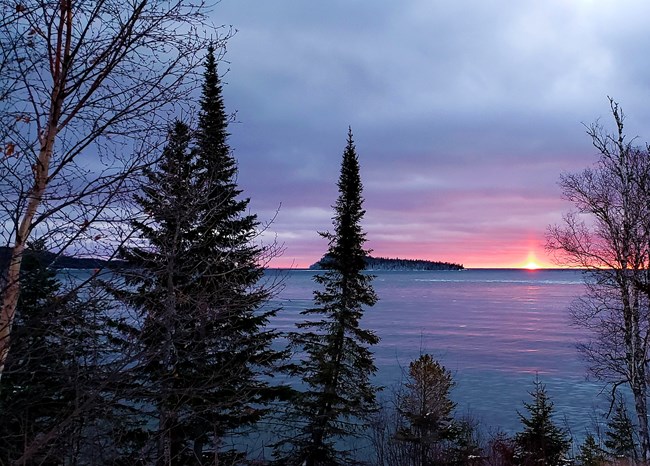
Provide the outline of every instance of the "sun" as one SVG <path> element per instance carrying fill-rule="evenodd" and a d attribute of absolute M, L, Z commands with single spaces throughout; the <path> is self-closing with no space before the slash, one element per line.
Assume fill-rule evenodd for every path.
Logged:
<path fill-rule="evenodd" d="M 533 261 L 529 261 L 524 267 L 525 269 L 530 270 L 536 270 L 540 268 L 540 266 L 536 263 Z"/>
<path fill-rule="evenodd" d="M 537 263 L 537 257 L 533 251 L 529 251 L 527 258 L 522 268 L 528 270 L 536 270 L 542 267 Z"/>

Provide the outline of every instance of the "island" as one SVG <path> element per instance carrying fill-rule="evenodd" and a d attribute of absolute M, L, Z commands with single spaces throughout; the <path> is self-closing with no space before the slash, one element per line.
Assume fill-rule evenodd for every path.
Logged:
<path fill-rule="evenodd" d="M 460 264 L 445 262 L 413 259 L 388 258 L 367 256 L 365 259 L 365 269 L 373 271 L 385 270 L 388 271 L 421 271 L 464 270 L 464 266 Z M 324 269 L 330 257 L 326 255 L 308 268 L 314 270 L 320 270 Z"/>

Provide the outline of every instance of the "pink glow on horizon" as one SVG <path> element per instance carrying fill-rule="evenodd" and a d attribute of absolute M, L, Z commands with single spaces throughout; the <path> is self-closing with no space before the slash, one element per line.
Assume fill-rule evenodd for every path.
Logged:
<path fill-rule="evenodd" d="M 521 241 L 499 240 L 491 240 L 466 242 L 462 241 L 448 242 L 444 246 L 421 243 L 402 244 L 375 242 L 369 245 L 373 250 L 372 255 L 378 257 L 431 260 L 458 263 L 467 268 L 528 268 L 529 264 L 534 263 L 540 268 L 556 268 L 560 267 L 545 250 L 543 239 L 530 237 Z M 268 266 L 275 268 L 307 268 L 321 257 L 324 252 L 314 251 L 303 247 L 301 251 L 292 249 L 291 245 L 287 245 L 287 249 L 283 255 L 274 259 Z"/>

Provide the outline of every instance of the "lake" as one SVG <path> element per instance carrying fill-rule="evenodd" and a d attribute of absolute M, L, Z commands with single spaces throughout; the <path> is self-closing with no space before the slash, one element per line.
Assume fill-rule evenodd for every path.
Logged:
<path fill-rule="evenodd" d="M 500 429 L 512 434 L 521 428 L 516 410 L 525 412 L 522 402 L 532 400 L 528 394 L 537 375 L 545 385 L 558 414 L 557 420 L 564 425 L 564 417 L 575 438 L 582 438 L 587 430 L 593 430 L 595 413 L 607 408 L 607 397 L 601 393 L 603 383 L 586 381 L 586 367 L 576 349 L 576 342 L 584 338 L 584 330 L 572 326 L 568 309 L 571 302 L 583 293 L 582 272 L 573 270 L 534 270 L 472 269 L 463 271 L 373 272 L 376 277 L 373 285 L 381 301 L 366 311 L 361 325 L 375 331 L 382 340 L 374 349 L 378 371 L 376 382 L 386 387 L 384 393 L 388 394 L 410 362 L 422 352 L 431 353 L 454 373 L 457 384 L 453 392 L 458 414 L 470 413 L 481 422 L 486 431 Z M 303 270 L 281 271 L 269 270 L 268 274 L 273 277 L 286 273 L 285 287 L 275 299 L 284 308 L 272 323 L 281 330 L 293 330 L 295 322 L 301 319 L 299 312 L 311 305 L 314 272 Z"/>
<path fill-rule="evenodd" d="M 572 326 L 568 308 L 572 301 L 582 295 L 584 288 L 581 271 L 571 270 L 471 269 L 462 271 L 372 272 L 376 277 L 373 284 L 380 301 L 365 313 L 362 325 L 375 331 L 382 340 L 374 349 L 378 369 L 376 383 L 385 387 L 382 397 L 388 395 L 410 363 L 422 352 L 429 352 L 452 371 L 457 384 L 453 392 L 459 416 L 469 413 L 480 421 L 486 432 L 500 429 L 510 434 L 521 430 L 517 410 L 524 412 L 522 401 L 531 401 L 529 394 L 536 374 L 545 385 L 556 408 L 557 421 L 569 428 L 576 439 L 583 438 L 587 430 L 593 430 L 595 416 L 600 416 L 608 406 L 607 393 L 602 394 L 603 383 L 586 380 L 586 367 L 576 349 L 576 342 L 585 338 L 584 330 Z M 271 324 L 282 331 L 293 331 L 303 309 L 311 306 L 315 272 L 306 270 L 271 270 L 265 272 L 271 281 L 284 277 L 284 287 L 273 302 L 283 307 Z M 88 278 L 89 271 L 67 271 L 76 280 Z"/>

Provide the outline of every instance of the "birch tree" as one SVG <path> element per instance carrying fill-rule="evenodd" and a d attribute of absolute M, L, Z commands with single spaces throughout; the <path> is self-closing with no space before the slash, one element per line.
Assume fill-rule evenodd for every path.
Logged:
<path fill-rule="evenodd" d="M 614 400 L 619 387 L 627 385 L 633 394 L 642 461 L 650 460 L 650 437 L 648 427 L 648 354 L 650 338 L 650 289 L 649 285 L 650 233 L 650 160 L 647 148 L 637 148 L 626 137 L 624 131 L 624 115 L 618 104 L 610 99 L 610 107 L 617 130 L 612 134 L 607 132 L 597 123 L 588 128 L 588 133 L 600 155 L 596 165 L 576 174 L 564 174 L 559 181 L 564 197 L 575 205 L 575 210 L 565 216 L 563 224 L 549 228 L 548 248 L 557 253 L 560 264 L 586 268 L 587 293 L 572 306 L 574 321 L 591 332 L 591 339 L 580 344 L 580 349 L 584 355 L 594 376 L 610 385 Z"/>
<path fill-rule="evenodd" d="M 209 40 L 214 41 L 216 33 L 206 19 L 206 4 L 196 0 L 0 0 L 0 148 L 0 227 L 2 242 L 11 249 L 11 258 L 3 274 L 2 301 L 0 312 L 0 377 L 9 351 L 11 330 L 20 291 L 20 271 L 26 242 L 36 232 L 59 251 L 71 246 L 93 248 L 92 252 L 110 255 L 119 234 L 110 227 L 128 212 L 120 202 L 141 168 L 149 163 L 148 154 L 160 153 L 151 147 L 162 141 L 170 114 L 182 109 L 196 83 L 196 71 Z M 219 50 L 224 42 L 217 40 Z"/>

